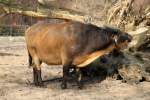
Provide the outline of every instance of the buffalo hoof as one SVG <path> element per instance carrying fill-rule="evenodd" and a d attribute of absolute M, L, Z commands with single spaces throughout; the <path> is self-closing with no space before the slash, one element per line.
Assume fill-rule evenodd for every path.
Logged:
<path fill-rule="evenodd" d="M 35 83 L 33 84 L 37 87 L 43 88 L 47 88 L 46 87 L 43 82 L 41 83 Z"/>
<path fill-rule="evenodd" d="M 39 87 L 44 88 L 46 88 L 46 84 L 45 86 L 43 82 L 41 82 L 40 84 L 39 82 Z"/>
<path fill-rule="evenodd" d="M 83 89 L 83 84 L 81 83 L 79 84 L 78 85 L 78 89 Z"/>
<path fill-rule="evenodd" d="M 66 89 L 67 88 L 67 84 L 62 83 L 61 86 L 62 89 Z"/>
<path fill-rule="evenodd" d="M 82 90 L 83 88 L 83 86 L 78 86 L 78 89 Z"/>
<path fill-rule="evenodd" d="M 39 84 L 40 83 L 37 82 L 33 83 L 35 86 L 39 86 Z"/>

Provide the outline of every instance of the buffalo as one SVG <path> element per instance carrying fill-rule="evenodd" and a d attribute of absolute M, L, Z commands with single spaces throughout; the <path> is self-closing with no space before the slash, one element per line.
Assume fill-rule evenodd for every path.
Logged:
<path fill-rule="evenodd" d="M 63 78 L 61 86 L 62 90 L 63 89 L 67 88 L 67 82 L 69 70 L 71 67 L 75 67 L 76 71 L 76 76 L 77 76 L 76 80 L 79 87 L 80 88 L 82 88 L 82 84 L 81 80 L 82 76 L 80 69 L 80 68 L 85 67 L 92 62 L 101 56 L 105 54 L 110 52 L 115 49 L 121 49 L 127 47 L 128 43 L 131 41 L 132 37 L 128 34 L 117 29 L 112 28 L 108 27 L 100 27 L 90 24 L 86 24 L 76 21 L 70 20 L 66 20 L 66 21 L 59 23 L 52 24 L 52 23 L 41 22 L 34 25 L 28 28 L 25 33 L 25 39 L 26 41 L 29 58 L 29 66 L 33 66 L 33 74 L 34 84 L 37 86 L 43 86 L 43 84 L 41 76 L 41 63 L 43 62 L 49 65 L 62 65 L 63 67 Z"/>

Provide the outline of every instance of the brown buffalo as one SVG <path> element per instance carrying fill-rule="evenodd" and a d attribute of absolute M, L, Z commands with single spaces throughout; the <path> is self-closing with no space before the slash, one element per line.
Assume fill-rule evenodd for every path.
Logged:
<path fill-rule="evenodd" d="M 77 81 L 80 88 L 81 86 L 81 79 L 80 68 L 85 66 L 92 62 L 99 57 L 111 51 L 115 48 L 122 48 L 122 46 L 127 46 L 128 42 L 132 41 L 131 40 L 131 36 L 126 33 L 120 31 L 116 29 L 113 29 L 108 27 L 104 27 L 104 28 L 89 24 L 85 24 L 78 22 L 70 20 L 64 22 L 55 24 L 45 23 L 38 23 L 34 25 L 27 29 L 25 36 L 29 57 L 29 65 L 33 67 L 33 69 L 34 81 L 35 85 L 39 86 L 43 85 L 42 79 L 41 76 L 41 68 L 40 66 L 42 62 L 43 62 L 49 65 L 63 65 L 63 78 L 61 86 L 62 88 L 66 88 L 67 87 L 67 83 L 66 83 L 69 70 L 70 67 L 75 66 L 75 67 L 77 71 Z"/>

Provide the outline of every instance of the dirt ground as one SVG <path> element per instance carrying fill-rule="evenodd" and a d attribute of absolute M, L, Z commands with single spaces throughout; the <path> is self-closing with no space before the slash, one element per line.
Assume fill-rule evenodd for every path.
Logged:
<path fill-rule="evenodd" d="M 50 66 L 43 64 L 42 71 L 44 81 L 45 80 L 49 80 L 45 82 L 45 83 L 47 87 L 45 88 L 39 88 L 32 85 L 31 86 L 32 80 L 32 69 L 28 67 L 26 46 L 23 37 L 0 37 L 0 100 L 150 100 L 150 83 L 148 82 L 141 82 L 140 84 L 130 85 L 132 84 L 123 83 L 119 80 L 113 80 L 107 79 L 102 81 L 90 82 L 89 84 L 85 84 L 84 88 L 81 90 L 78 89 L 75 82 L 73 82 L 69 83 L 68 88 L 69 89 L 63 90 L 60 87 L 61 80 L 50 80 L 51 79 L 62 76 L 62 67 L 60 66 Z"/>

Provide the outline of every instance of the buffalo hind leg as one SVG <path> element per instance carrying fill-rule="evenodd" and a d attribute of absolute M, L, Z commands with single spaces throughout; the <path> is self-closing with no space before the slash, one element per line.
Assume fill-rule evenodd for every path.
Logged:
<path fill-rule="evenodd" d="M 34 62 L 33 71 L 33 78 L 35 79 L 33 79 L 35 86 L 38 86 L 43 87 L 44 85 L 42 81 L 41 73 L 41 69 L 40 64 L 41 66 L 41 62 L 38 58 L 34 58 Z"/>
<path fill-rule="evenodd" d="M 37 69 L 35 68 L 33 68 L 33 82 L 35 86 L 36 86 L 40 85 L 38 83 L 38 78 Z"/>
<path fill-rule="evenodd" d="M 36 68 L 33 68 L 33 76 L 34 80 L 33 78 L 35 86 L 38 86 L 43 87 L 44 85 L 42 81 L 41 72 L 42 71 Z"/>
<path fill-rule="evenodd" d="M 82 89 L 83 88 L 82 75 L 80 68 L 76 68 L 76 78 L 77 84 L 79 89 Z"/>

